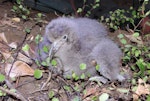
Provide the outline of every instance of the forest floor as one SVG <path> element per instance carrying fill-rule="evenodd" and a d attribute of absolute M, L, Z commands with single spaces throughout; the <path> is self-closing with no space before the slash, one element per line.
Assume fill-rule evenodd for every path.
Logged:
<path fill-rule="evenodd" d="M 12 4 L 8 2 L 7 3 L 1 4 L 0 7 L 0 42 L 0 51 L 3 56 L 0 57 L 1 58 L 0 69 L 0 74 L 6 75 L 8 72 L 6 68 L 10 67 L 8 62 L 7 64 L 2 61 L 4 56 L 5 60 L 7 56 L 13 57 L 14 63 L 16 62 L 14 61 L 19 61 L 19 62 L 16 66 L 21 65 L 20 72 L 26 75 L 19 74 L 17 74 L 21 76 L 17 76 L 15 80 L 11 80 L 7 78 L 6 77 L 5 83 L 0 83 L 0 86 L 10 91 L 6 92 L 6 90 L 2 91 L 8 93 L 7 94 L 0 96 L 0 100 L 3 101 L 20 101 L 17 99 L 20 99 L 26 101 L 51 101 L 53 98 L 53 101 L 57 101 L 57 97 L 60 101 L 81 101 L 77 99 L 79 98 L 83 101 L 96 101 L 97 98 L 101 99 L 109 99 L 109 101 L 131 101 L 136 99 L 140 96 L 137 96 L 133 90 L 132 85 L 130 80 L 128 80 L 122 83 L 120 83 L 116 81 L 107 83 L 108 84 L 103 84 L 98 82 L 94 82 L 86 80 L 82 81 L 76 81 L 66 80 L 61 77 L 54 74 L 50 76 L 50 74 L 48 70 L 42 68 L 38 68 L 38 67 L 35 63 L 31 64 L 26 63 L 21 61 L 20 63 L 19 59 L 15 57 L 19 52 L 25 54 L 20 47 L 24 46 L 27 42 L 30 46 L 30 48 L 32 55 L 30 55 L 27 53 L 29 57 L 33 59 L 34 57 L 35 51 L 35 42 L 34 40 L 36 35 L 39 34 L 43 35 L 44 33 L 45 27 L 50 20 L 55 18 L 58 16 L 53 13 L 45 14 L 45 17 L 41 20 L 43 20 L 43 22 L 40 26 L 38 25 L 34 25 L 37 23 L 33 20 L 23 21 L 21 18 L 20 21 L 16 20 L 17 19 L 18 19 L 15 14 L 11 11 L 13 4 Z M 43 77 L 39 79 L 35 79 L 32 69 L 35 70 L 35 69 L 39 69 L 43 70 Z M 120 30 L 113 33 L 110 33 L 110 37 L 118 43 L 119 43 L 117 36 L 120 33 L 128 33 L 128 32 Z M 30 34 L 28 34 L 26 40 L 24 40 L 26 35 L 25 31 L 23 31 L 27 28 L 31 28 L 32 27 Z M 32 18 L 36 18 L 36 16 L 35 15 L 39 12 L 37 11 L 31 10 L 31 14 L 30 17 Z M 23 67 L 27 67 L 31 68 L 31 70 L 25 69 L 23 69 Z M 124 70 L 129 70 L 129 67 L 124 67 Z M 10 89 L 15 89 L 16 91 L 12 92 L 11 93 Z M 5 38 L 3 37 L 6 37 L 6 43 L 2 42 Z M 139 84 L 143 81 L 139 79 Z M 19 49 L 15 49 L 16 45 Z M 51 79 L 47 82 L 45 82 L 49 79 L 47 78 Z M 141 89 L 145 91 L 146 88 Z M 144 97 L 140 99 L 145 99 L 145 97 Z M 133 73 L 130 70 L 131 74 Z M 43 85 L 46 84 L 46 86 Z M 13 47 L 14 49 L 11 48 Z M 5 55 L 3 54 L 6 53 Z"/>

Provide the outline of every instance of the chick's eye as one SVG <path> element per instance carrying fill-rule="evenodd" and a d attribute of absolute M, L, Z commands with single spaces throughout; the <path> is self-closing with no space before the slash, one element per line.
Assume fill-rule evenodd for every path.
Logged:
<path fill-rule="evenodd" d="M 64 35 L 63 38 L 65 40 L 67 40 L 68 36 L 67 38 L 67 35 Z"/>

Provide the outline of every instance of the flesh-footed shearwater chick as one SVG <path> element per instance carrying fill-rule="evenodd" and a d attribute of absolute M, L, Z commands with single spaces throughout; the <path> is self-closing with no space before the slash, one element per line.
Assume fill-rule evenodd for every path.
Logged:
<path fill-rule="evenodd" d="M 105 27 L 100 23 L 98 21 L 87 18 L 73 18 L 61 17 L 51 21 L 47 26 L 45 30 L 46 30 L 44 36 L 43 41 L 39 43 L 39 46 L 42 47 L 45 45 L 50 46 L 49 53 L 44 53 L 42 50 L 40 57 L 38 54 L 38 60 L 43 60 L 48 56 L 52 58 L 53 57 L 57 57 L 61 60 L 63 72 L 63 77 L 71 76 L 73 72 L 74 73 L 79 76 L 83 74 L 88 75 L 90 74 L 93 77 L 97 77 L 101 79 L 101 75 L 105 78 L 103 79 L 108 79 L 111 81 L 116 80 L 120 81 L 124 81 L 125 77 L 121 75 L 120 74 L 120 66 L 119 66 L 122 55 L 121 51 L 118 47 L 113 41 L 109 39 L 107 35 L 108 33 Z M 86 64 L 86 69 L 82 70 L 80 68 L 80 64 L 82 63 Z M 96 70 L 95 66 L 99 66 L 98 70 Z M 61 67 L 59 69 L 57 70 L 59 71 Z"/>

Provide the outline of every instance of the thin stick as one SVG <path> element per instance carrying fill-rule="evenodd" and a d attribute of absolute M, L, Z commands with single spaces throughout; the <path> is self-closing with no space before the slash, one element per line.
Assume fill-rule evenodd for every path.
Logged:
<path fill-rule="evenodd" d="M 6 92 L 6 93 L 11 95 L 17 98 L 18 99 L 20 99 L 22 101 L 27 101 L 23 96 L 17 93 L 11 91 L 0 86 L 0 90 L 4 91 L 2 92 Z"/>

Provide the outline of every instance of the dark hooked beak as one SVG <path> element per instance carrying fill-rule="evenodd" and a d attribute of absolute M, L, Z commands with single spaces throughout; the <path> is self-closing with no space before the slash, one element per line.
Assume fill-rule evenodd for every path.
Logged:
<path fill-rule="evenodd" d="M 51 60 L 52 58 L 55 54 L 60 48 L 67 40 L 68 39 L 68 35 L 65 35 L 61 37 L 62 38 L 57 39 L 53 42 L 51 47 L 49 51 L 49 56 Z"/>

